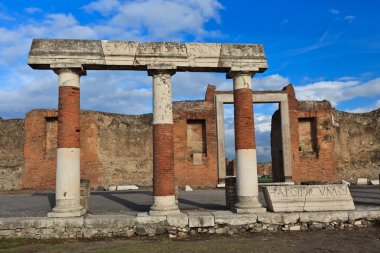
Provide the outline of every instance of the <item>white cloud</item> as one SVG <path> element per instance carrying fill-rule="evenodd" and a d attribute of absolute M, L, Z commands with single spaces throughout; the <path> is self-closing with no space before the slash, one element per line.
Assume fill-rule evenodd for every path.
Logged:
<path fill-rule="evenodd" d="M 254 90 L 279 90 L 290 83 L 288 78 L 277 74 L 267 76 L 263 77 L 257 76 L 259 77 L 253 77 L 252 84 Z"/>
<path fill-rule="evenodd" d="M 85 6 L 84 7 L 85 10 L 89 12 L 98 12 L 105 16 L 108 15 L 119 7 L 122 4 L 117 0 L 99 0 L 97 1 L 91 2 L 91 3 Z"/>
<path fill-rule="evenodd" d="M 24 11 L 29 14 L 33 14 L 42 12 L 43 11 L 39 8 L 35 7 L 28 7 L 30 8 L 25 8 Z"/>
<path fill-rule="evenodd" d="M 377 100 L 374 104 L 368 107 L 360 107 L 353 109 L 346 109 L 345 111 L 353 113 L 363 113 L 372 111 L 380 108 L 380 100 Z"/>
<path fill-rule="evenodd" d="M 287 19 L 283 19 L 280 24 L 283 25 L 284 25 L 288 24 L 289 20 Z"/>
<path fill-rule="evenodd" d="M 332 14 L 336 15 L 340 14 L 340 11 L 336 9 L 332 8 L 328 10 L 330 11 L 329 12 Z"/>
<path fill-rule="evenodd" d="M 86 11 L 94 12 L 98 12 L 107 17 L 107 26 L 112 27 L 117 27 L 122 30 L 135 31 L 141 39 L 150 40 L 167 40 L 182 41 L 186 35 L 190 35 L 197 39 L 207 36 L 219 36 L 219 31 L 208 31 L 203 26 L 210 20 L 220 21 L 219 11 L 224 7 L 216 0 L 147 0 L 127 1 L 123 2 L 114 0 L 109 1 L 102 0 L 98 0 L 84 7 Z"/>
<path fill-rule="evenodd" d="M 355 16 L 351 15 L 347 16 L 345 16 L 344 20 L 345 20 L 350 23 L 351 23 L 357 18 Z"/>
<path fill-rule="evenodd" d="M 380 96 L 380 78 L 376 78 L 366 82 L 362 82 L 358 80 L 344 81 L 325 81 L 313 83 L 302 86 L 295 86 L 296 94 L 297 98 L 303 100 L 329 100 L 335 107 L 339 102 L 352 99 L 358 97 L 371 97 Z"/>

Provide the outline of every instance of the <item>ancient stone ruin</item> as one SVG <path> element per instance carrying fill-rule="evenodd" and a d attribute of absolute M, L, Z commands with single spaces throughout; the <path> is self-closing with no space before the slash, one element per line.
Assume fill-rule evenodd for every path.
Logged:
<path fill-rule="evenodd" d="M 310 182 L 325 183 L 336 183 L 343 179 L 353 182 L 360 177 L 377 178 L 380 171 L 379 110 L 365 114 L 350 114 L 334 110 L 328 101 L 298 101 L 292 85 L 276 91 L 252 91 L 251 77 L 267 68 L 265 55 L 261 45 L 254 44 L 160 43 L 148 43 L 113 41 L 58 40 L 34 40 L 30 51 L 28 63 L 33 69 L 52 69 L 59 77 L 59 110 L 34 110 L 26 114 L 25 120 L 0 120 L 0 161 L 1 189 L 56 189 L 56 206 L 49 215 L 53 217 L 80 216 L 85 212 L 79 204 L 79 178 L 89 179 L 92 188 L 114 185 L 133 184 L 141 186 L 153 186 L 154 203 L 150 210 L 151 215 L 175 214 L 179 212 L 175 199 L 175 177 L 180 188 L 189 185 L 198 188 L 212 188 L 224 184 L 229 176 L 236 176 L 237 203 L 234 212 L 255 213 L 266 211 L 258 201 L 257 166 L 252 103 L 279 103 L 279 110 L 272 116 L 271 148 L 272 152 L 272 173 L 274 182 L 293 182 L 297 184 Z M 153 78 L 153 114 L 139 115 L 125 115 L 79 110 L 80 76 L 85 75 L 87 70 L 123 70 L 146 71 Z M 171 76 L 182 71 L 225 72 L 233 81 L 233 91 L 218 91 L 214 85 L 208 85 L 204 100 L 171 102 Z M 235 112 L 236 163 L 226 164 L 224 145 L 223 104 L 233 104 Z"/>

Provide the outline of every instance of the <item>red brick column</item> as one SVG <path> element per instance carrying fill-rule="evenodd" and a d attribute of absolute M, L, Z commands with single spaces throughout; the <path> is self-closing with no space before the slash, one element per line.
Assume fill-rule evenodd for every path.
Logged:
<path fill-rule="evenodd" d="M 257 164 L 255 138 L 253 109 L 252 88 L 252 77 L 253 73 L 247 72 L 229 72 L 230 77 L 233 77 L 234 93 L 234 115 L 235 137 L 235 145 L 236 155 L 235 154 L 236 165 L 237 202 L 234 209 L 238 213 L 251 213 L 264 212 L 265 210 L 258 200 Z"/>
<path fill-rule="evenodd" d="M 50 217 L 66 217 L 81 216 L 85 211 L 80 205 L 80 76 L 85 73 L 82 69 L 68 69 L 64 68 L 54 70 L 59 76 L 59 94 L 58 117 L 57 152 L 56 190 L 56 205 L 48 215 Z"/>
<path fill-rule="evenodd" d="M 149 71 L 149 75 L 153 77 L 153 189 L 154 203 L 151 208 L 150 215 L 162 215 L 175 214 L 179 213 L 179 210 L 175 200 L 174 173 L 174 157 L 173 134 L 172 96 L 171 95 L 171 75 L 175 73 L 166 70 L 153 70 Z"/>

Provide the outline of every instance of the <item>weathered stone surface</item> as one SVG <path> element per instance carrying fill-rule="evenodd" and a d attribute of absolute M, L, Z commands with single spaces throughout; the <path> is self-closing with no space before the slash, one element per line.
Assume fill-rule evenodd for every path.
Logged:
<path fill-rule="evenodd" d="M 300 214 L 298 213 L 260 213 L 262 214 L 258 214 L 258 222 L 270 224 L 276 224 L 278 225 L 295 223 L 299 220 Z"/>
<path fill-rule="evenodd" d="M 175 69 L 178 71 L 195 71 L 226 72 L 230 70 L 243 71 L 257 71 L 262 72 L 267 69 L 267 64 L 262 45 L 258 44 L 231 44 L 209 43 L 188 43 L 162 42 L 148 42 L 118 41 L 46 39 L 34 39 L 29 54 L 28 63 L 32 68 L 39 69 L 44 69 L 62 67 L 70 67 L 83 66 L 87 69 L 113 69 L 146 70 L 147 68 L 156 69 Z"/>
<path fill-rule="evenodd" d="M 237 225 L 243 225 L 255 223 L 257 222 L 257 214 L 237 214 L 230 211 L 216 211 L 211 213 L 215 216 L 215 224 L 225 224 L 234 226 Z"/>
<path fill-rule="evenodd" d="M 379 180 L 370 180 L 370 184 L 373 185 L 379 185 Z"/>
<path fill-rule="evenodd" d="M 368 185 L 368 181 L 370 181 L 366 178 L 358 178 L 356 184 L 359 185 Z"/>
<path fill-rule="evenodd" d="M 212 227 L 215 225 L 215 221 L 214 217 L 211 213 L 205 212 L 187 212 L 189 219 L 189 226 L 190 228 L 197 227 L 201 228 L 204 227 Z"/>
<path fill-rule="evenodd" d="M 23 168 L 23 157 L 24 135 L 24 120 L 20 119 L 11 119 L 7 120 L 3 119 L 0 119 L 0 191 L 5 190 L 13 190 L 21 188 L 21 175 Z"/>
<path fill-rule="evenodd" d="M 68 228 L 75 227 L 82 227 L 84 224 L 84 218 L 82 217 L 72 217 L 68 218 L 50 218 L 53 219 L 54 227 L 70 227 Z"/>
<path fill-rule="evenodd" d="M 351 220 L 364 219 L 364 218 L 369 220 L 380 219 L 380 210 L 355 210 L 357 211 L 349 212 L 348 211 L 349 220 Z"/>
<path fill-rule="evenodd" d="M 334 127 L 334 143 L 337 165 L 337 175 L 338 179 L 343 179 L 355 184 L 358 178 L 379 179 L 380 169 L 380 109 L 379 109 L 366 113 L 349 113 L 335 110 L 333 111 Z"/>
<path fill-rule="evenodd" d="M 87 217 L 84 221 L 84 223 L 85 227 L 94 228 L 98 228 L 117 227 L 124 227 L 133 226 L 136 224 L 137 220 L 136 216 L 126 215 L 92 215 Z"/>
<path fill-rule="evenodd" d="M 180 213 L 179 215 L 168 215 L 167 217 L 167 221 L 168 225 L 176 227 L 183 228 L 189 225 L 189 220 L 188 215 L 184 213 Z"/>
<path fill-rule="evenodd" d="M 342 211 L 338 211 L 336 212 L 310 212 L 300 213 L 300 222 L 318 222 L 325 223 L 333 221 L 347 221 L 348 219 L 348 212 Z"/>
<path fill-rule="evenodd" d="M 342 184 L 340 185 L 305 185 L 269 186 L 263 187 L 263 190 L 268 210 L 275 212 L 313 211 L 325 211 L 348 210 L 354 210 L 355 208 L 348 186 Z"/>
<path fill-rule="evenodd" d="M 46 217 L 23 217 L 21 218 L 0 218 L 0 230 L 11 229 L 32 228 L 52 228 L 54 224 L 54 220 Z"/>
<path fill-rule="evenodd" d="M 165 216 L 151 216 L 146 212 L 142 212 L 137 214 L 136 220 L 138 224 L 152 224 L 156 223 L 165 222 L 167 221 L 167 217 Z"/>

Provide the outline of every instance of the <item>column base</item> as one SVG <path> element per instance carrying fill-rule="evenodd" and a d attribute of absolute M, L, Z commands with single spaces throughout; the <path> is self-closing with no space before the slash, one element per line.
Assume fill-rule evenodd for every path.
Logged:
<path fill-rule="evenodd" d="M 154 216 L 175 215 L 181 214 L 180 213 L 180 211 L 176 202 L 174 194 L 173 196 L 154 196 L 154 203 L 151 207 L 149 213 L 149 215 Z"/>
<path fill-rule="evenodd" d="M 79 217 L 85 214 L 87 210 L 83 209 L 82 210 L 76 211 L 58 212 L 53 211 L 48 213 L 47 217 L 52 218 L 57 218 L 74 217 Z"/>
<path fill-rule="evenodd" d="M 237 213 L 261 213 L 266 212 L 266 208 L 262 207 L 261 203 L 259 202 L 257 197 L 239 196 L 238 197 L 238 201 L 235 205 L 233 209 L 234 212 Z"/>

